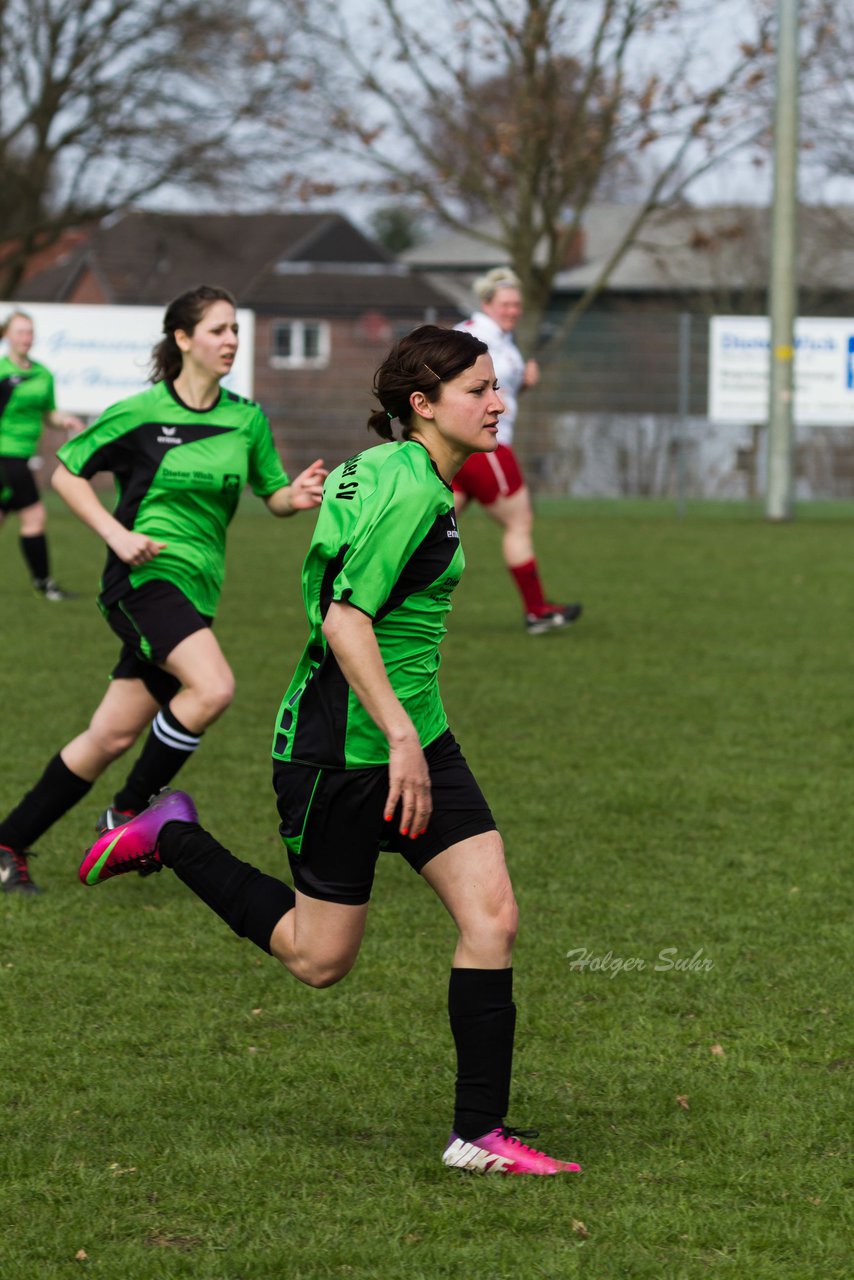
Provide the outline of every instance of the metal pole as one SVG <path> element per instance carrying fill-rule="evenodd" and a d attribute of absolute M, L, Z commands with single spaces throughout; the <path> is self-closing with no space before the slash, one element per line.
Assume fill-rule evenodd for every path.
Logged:
<path fill-rule="evenodd" d="M 678 417 L 679 421 L 677 445 L 677 469 L 676 478 L 677 514 L 680 519 L 685 515 L 686 462 L 685 453 L 690 400 L 691 313 L 681 313 L 679 319 L 679 362 L 678 385 Z"/>
<path fill-rule="evenodd" d="M 778 0 L 778 41 L 776 81 L 774 187 L 770 297 L 771 338 L 768 429 L 768 476 L 765 515 L 771 520 L 786 520 L 792 517 L 793 394 L 794 390 L 794 327 L 797 299 L 796 259 L 797 223 L 798 77 L 798 0 Z"/>

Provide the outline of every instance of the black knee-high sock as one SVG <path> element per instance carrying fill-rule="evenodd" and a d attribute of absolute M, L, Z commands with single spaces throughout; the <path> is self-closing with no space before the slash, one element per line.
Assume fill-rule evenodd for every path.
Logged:
<path fill-rule="evenodd" d="M 141 811 L 146 807 L 151 797 L 170 782 L 200 744 L 201 736 L 186 729 L 167 705 L 156 714 L 142 751 L 122 787 L 116 794 L 114 800 L 115 807 L 124 811 Z"/>
<path fill-rule="evenodd" d="M 0 844 L 23 852 L 52 825 L 86 795 L 93 785 L 72 772 L 57 753 L 48 764 L 41 778 L 12 811 L 0 823 Z"/>
<path fill-rule="evenodd" d="M 20 536 L 19 543 L 21 550 L 30 572 L 31 576 L 34 580 L 45 580 L 49 575 L 49 561 L 46 536 L 40 533 L 40 535 Z"/>
<path fill-rule="evenodd" d="M 237 858 L 196 823 L 170 822 L 162 828 L 158 842 L 159 856 L 164 865 L 171 868 L 188 887 L 221 917 L 238 936 L 246 937 L 269 954 L 271 935 L 278 921 L 295 905 L 295 893 L 290 887 Z"/>
<path fill-rule="evenodd" d="M 448 1002 L 450 1020 L 457 1056 L 454 1130 L 461 1138 L 470 1141 L 501 1125 L 508 1110 L 516 1011 L 512 998 L 512 969 L 482 970 L 453 968 L 450 975 Z"/>

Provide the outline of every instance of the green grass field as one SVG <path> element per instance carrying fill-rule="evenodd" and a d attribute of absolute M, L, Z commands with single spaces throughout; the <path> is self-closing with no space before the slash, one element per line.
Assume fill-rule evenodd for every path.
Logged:
<path fill-rule="evenodd" d="M 381 862 L 367 937 L 358 967 L 337 989 L 309 991 L 228 930 L 169 873 L 83 890 L 75 868 L 122 770 L 116 765 L 81 806 L 42 839 L 33 871 L 45 895 L 1 899 L 0 1273 L 5 1280 L 45 1280 L 89 1274 L 111 1280 L 323 1280 L 327 1277 L 688 1280 L 717 1275 L 746 1280 L 829 1280 L 851 1276 L 851 816 L 854 811 L 854 509 L 809 508 L 791 526 L 771 527 L 747 507 L 695 507 L 679 522 L 666 506 L 547 503 L 539 511 L 537 538 L 549 591 L 585 600 L 586 616 L 572 634 L 532 638 L 523 633 L 492 526 L 476 512 L 463 522 L 468 563 L 445 646 L 442 685 L 452 724 L 500 821 L 523 918 L 515 965 L 519 1024 L 511 1124 L 539 1127 L 544 1149 L 583 1162 L 582 1178 L 505 1179 L 456 1174 L 439 1163 L 450 1120 L 453 1054 L 444 1010 L 453 928 L 429 890 L 392 856 Z M 219 636 L 238 676 L 237 700 L 181 776 L 207 824 L 227 845 L 272 871 L 283 870 L 267 755 L 275 709 L 305 636 L 297 576 L 311 521 L 273 522 L 251 502 L 233 526 Z M 51 530 L 57 578 L 85 594 L 78 602 L 52 606 L 30 596 L 11 526 L 0 537 L 3 678 L 1 809 L 9 808 L 55 750 L 81 728 L 100 695 L 116 648 L 92 601 L 102 554 L 93 536 L 54 507 Z"/>

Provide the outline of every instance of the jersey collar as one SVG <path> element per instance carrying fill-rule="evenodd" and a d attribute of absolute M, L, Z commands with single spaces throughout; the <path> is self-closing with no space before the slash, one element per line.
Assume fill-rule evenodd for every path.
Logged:
<path fill-rule="evenodd" d="M 486 342 L 488 347 L 506 341 L 513 336 L 504 331 L 493 318 L 481 311 L 476 311 L 472 317 L 473 322 L 480 331 L 486 330 L 487 337 L 482 339 Z"/>
<path fill-rule="evenodd" d="M 436 476 L 444 487 L 453 493 L 453 488 L 445 480 L 440 473 L 436 464 L 426 448 L 421 441 L 413 439 L 403 440 L 402 443 L 416 445 L 424 451 Z"/>
<path fill-rule="evenodd" d="M 223 387 L 219 388 L 217 400 L 210 406 L 203 409 L 197 409 L 190 406 L 185 403 L 175 389 L 174 384 L 168 380 L 164 380 L 164 384 L 169 394 L 177 404 L 190 413 L 203 414 L 210 413 L 220 406 L 223 396 Z"/>

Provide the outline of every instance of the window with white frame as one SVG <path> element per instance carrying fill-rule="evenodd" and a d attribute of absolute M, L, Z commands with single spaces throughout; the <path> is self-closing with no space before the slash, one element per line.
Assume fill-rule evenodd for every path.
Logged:
<path fill-rule="evenodd" d="M 297 369 L 326 367 L 329 363 L 330 349 L 330 327 L 326 322 L 294 320 L 274 322 L 272 326 L 270 363 L 273 367 Z"/>

